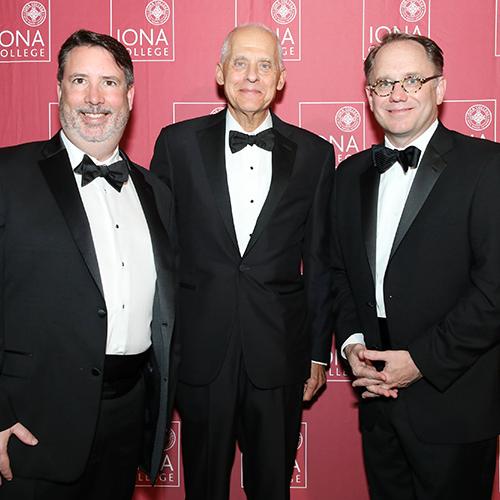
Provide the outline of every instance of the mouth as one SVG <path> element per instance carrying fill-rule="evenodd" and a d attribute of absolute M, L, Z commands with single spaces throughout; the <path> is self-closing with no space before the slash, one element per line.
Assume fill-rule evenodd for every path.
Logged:
<path fill-rule="evenodd" d="M 105 120 L 111 113 L 110 111 L 106 110 L 101 110 L 97 111 L 93 110 L 79 110 L 80 115 L 82 116 L 85 122 L 92 123 L 97 123 Z"/>
<path fill-rule="evenodd" d="M 396 109 L 387 109 L 386 111 L 391 114 L 396 115 L 396 116 L 402 114 L 412 111 L 413 108 L 398 108 Z"/>

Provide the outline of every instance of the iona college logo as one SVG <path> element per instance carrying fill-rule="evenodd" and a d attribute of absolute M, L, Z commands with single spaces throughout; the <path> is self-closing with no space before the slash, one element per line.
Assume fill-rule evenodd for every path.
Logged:
<path fill-rule="evenodd" d="M 169 432 L 165 449 L 167 451 L 173 448 L 176 443 L 177 439 L 175 432 L 174 433 L 173 429 L 170 429 Z"/>
<path fill-rule="evenodd" d="M 209 114 L 212 115 L 216 114 L 225 109 L 225 106 L 219 106 L 212 109 Z"/>
<path fill-rule="evenodd" d="M 465 114 L 465 122 L 469 128 L 475 131 L 482 131 L 488 128 L 492 121 L 492 114 L 490 109 L 486 106 L 482 104 L 476 104 L 469 107 Z"/>
<path fill-rule="evenodd" d="M 358 110 L 351 106 L 344 106 L 339 109 L 335 115 L 335 123 L 337 127 L 341 130 L 345 132 L 352 132 L 358 128 L 361 122 L 361 116 Z"/>
<path fill-rule="evenodd" d="M 30 1 L 25 4 L 22 9 L 21 14 L 22 19 L 25 24 L 31 27 L 35 27 L 39 26 L 44 23 L 47 16 L 47 12 L 45 6 L 41 3 L 37 1 Z"/>
<path fill-rule="evenodd" d="M 304 440 L 302 432 L 300 432 L 299 435 L 298 443 L 297 447 L 297 451 L 298 450 L 302 447 Z"/>
<path fill-rule="evenodd" d="M 148 22 L 153 25 L 161 25 L 166 23 L 170 17 L 170 8 L 166 2 L 162 0 L 152 0 L 146 5 L 145 12 L 145 16 Z"/>
<path fill-rule="evenodd" d="M 295 3 L 291 0 L 276 0 L 273 4 L 271 8 L 271 16 L 276 23 L 283 25 L 291 23 L 295 18 L 297 14 L 297 9 Z"/>
<path fill-rule="evenodd" d="M 402 0 L 400 6 L 400 13 L 403 19 L 409 22 L 417 22 L 422 19 L 425 15 L 426 11 L 426 5 L 424 0 Z"/>

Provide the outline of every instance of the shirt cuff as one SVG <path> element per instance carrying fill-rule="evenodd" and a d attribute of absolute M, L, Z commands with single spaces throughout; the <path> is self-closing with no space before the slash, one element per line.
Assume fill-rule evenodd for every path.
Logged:
<path fill-rule="evenodd" d="M 364 334 L 360 333 L 355 333 L 350 336 L 342 345 L 340 350 L 341 352 L 341 356 L 345 359 L 347 359 L 345 353 L 345 348 L 349 345 L 358 343 L 364 345 L 366 345 L 364 339 Z"/>
<path fill-rule="evenodd" d="M 328 367 L 327 363 L 322 362 L 313 360 L 311 361 L 314 365 L 315 364 L 321 365 L 326 367 L 327 365 Z"/>

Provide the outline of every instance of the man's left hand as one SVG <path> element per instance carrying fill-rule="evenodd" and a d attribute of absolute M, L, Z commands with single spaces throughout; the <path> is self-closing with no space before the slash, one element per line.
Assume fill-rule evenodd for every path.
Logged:
<path fill-rule="evenodd" d="M 326 382 L 326 370 L 325 366 L 317 363 L 311 363 L 311 372 L 310 376 L 306 381 L 304 385 L 304 390 L 303 401 L 310 401 L 314 397 L 317 392 Z"/>
<path fill-rule="evenodd" d="M 413 383 L 422 378 L 422 374 L 414 362 L 409 352 L 405 350 L 394 350 L 382 351 L 366 350 L 364 354 L 366 359 L 372 361 L 381 361 L 385 363 L 384 369 L 380 373 L 384 379 L 384 385 L 391 388 L 404 388 L 409 386 Z"/>

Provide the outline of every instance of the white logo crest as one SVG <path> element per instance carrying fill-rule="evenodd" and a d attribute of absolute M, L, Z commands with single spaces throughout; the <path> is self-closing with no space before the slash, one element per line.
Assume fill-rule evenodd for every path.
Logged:
<path fill-rule="evenodd" d="M 30 1 L 25 4 L 21 12 L 22 19 L 25 24 L 31 27 L 36 27 L 41 25 L 45 21 L 47 14 L 45 6 L 41 3 L 37 1 Z"/>
<path fill-rule="evenodd" d="M 146 5 L 145 12 L 145 16 L 147 20 L 150 24 L 157 25 L 161 25 L 167 22 L 170 16 L 170 8 L 166 2 L 162 0 L 152 0 Z"/>
<path fill-rule="evenodd" d="M 291 0 L 276 0 L 273 4 L 271 8 L 271 16 L 275 22 L 282 25 L 291 23 L 295 18 L 297 13 L 297 9 L 295 3 Z"/>
<path fill-rule="evenodd" d="M 335 123 L 337 127 L 341 130 L 345 132 L 352 132 L 358 128 L 361 122 L 361 117 L 359 112 L 354 107 L 350 106 L 344 106 L 338 110 L 335 116 Z"/>
<path fill-rule="evenodd" d="M 492 113 L 490 109 L 486 106 L 482 104 L 477 104 L 468 108 L 465 114 L 465 121 L 468 127 L 476 131 L 481 131 L 486 129 L 491 124 L 492 120 Z"/>
<path fill-rule="evenodd" d="M 298 444 L 297 446 L 297 450 L 298 450 L 302 447 L 304 440 L 302 433 L 301 431 L 299 434 Z"/>
<path fill-rule="evenodd" d="M 175 432 L 171 429 L 170 428 L 168 435 L 167 443 L 165 449 L 167 451 L 173 448 L 176 442 L 176 436 Z"/>
<path fill-rule="evenodd" d="M 226 108 L 223 106 L 218 106 L 211 110 L 209 114 L 212 115 L 216 114 Z"/>
<path fill-rule="evenodd" d="M 400 13 L 402 18 L 408 22 L 417 22 L 423 18 L 426 12 L 426 4 L 424 0 L 402 0 L 400 6 Z"/>

